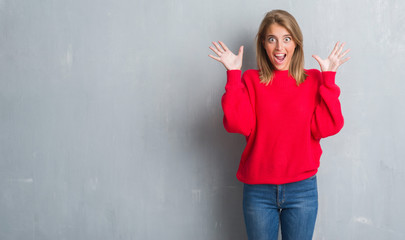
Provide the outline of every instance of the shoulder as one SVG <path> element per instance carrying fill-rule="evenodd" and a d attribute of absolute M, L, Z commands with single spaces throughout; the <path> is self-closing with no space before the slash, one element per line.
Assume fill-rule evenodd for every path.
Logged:
<path fill-rule="evenodd" d="M 308 76 L 315 77 L 321 76 L 321 72 L 317 69 L 304 69 L 305 72 Z"/>
<path fill-rule="evenodd" d="M 260 82 L 260 77 L 259 70 L 255 69 L 250 69 L 248 70 L 247 70 L 243 73 L 242 78 L 247 82 L 256 82 L 258 79 Z"/>
<path fill-rule="evenodd" d="M 317 69 L 304 69 L 305 73 L 309 76 L 306 78 L 312 79 L 319 82 L 320 80 L 321 82 L 322 76 L 322 72 Z"/>
<path fill-rule="evenodd" d="M 255 69 L 248 69 L 250 70 L 247 70 L 242 74 L 247 77 L 252 77 L 259 76 L 259 70 Z"/>

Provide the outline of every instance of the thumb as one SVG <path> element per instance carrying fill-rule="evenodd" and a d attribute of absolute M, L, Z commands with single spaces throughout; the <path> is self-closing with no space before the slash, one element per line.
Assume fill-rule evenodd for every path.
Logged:
<path fill-rule="evenodd" d="M 321 65 L 322 60 L 319 56 L 315 55 L 312 55 L 313 58 Z"/>
<path fill-rule="evenodd" d="M 239 50 L 238 55 L 239 57 L 239 54 L 242 58 L 243 56 L 243 52 L 244 46 L 242 45 Z"/>

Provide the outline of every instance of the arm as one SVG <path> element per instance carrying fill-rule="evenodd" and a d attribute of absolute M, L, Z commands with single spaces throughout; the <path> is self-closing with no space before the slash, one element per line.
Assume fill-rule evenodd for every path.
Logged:
<path fill-rule="evenodd" d="M 330 71 L 322 72 L 321 80 L 321 84 L 319 88 L 319 100 L 318 104 L 315 109 L 311 122 L 311 131 L 312 135 L 315 139 L 319 139 L 334 135 L 339 132 L 342 128 L 344 124 L 344 119 L 342 114 L 340 102 L 338 98 L 340 94 L 340 89 L 335 83 L 335 78 L 336 72 Z"/>
<path fill-rule="evenodd" d="M 222 106 L 224 113 L 223 123 L 225 128 L 228 132 L 235 133 L 239 133 L 245 136 L 249 136 L 253 128 L 255 121 L 254 113 L 245 82 L 244 78 L 241 79 L 241 70 L 227 70 L 227 83 L 225 87 L 226 91 L 222 98 Z"/>
<path fill-rule="evenodd" d="M 335 134 L 339 132 L 342 129 L 344 122 L 343 116 L 341 110 L 341 106 L 338 98 L 340 94 L 340 89 L 335 83 L 335 77 L 338 67 L 350 59 L 351 58 L 343 58 L 350 50 L 350 48 L 342 53 L 345 42 L 339 46 L 339 42 L 338 41 L 327 59 L 321 59 L 318 55 L 313 55 L 320 65 L 322 71 L 321 82 L 319 89 L 319 102 L 315 109 L 313 117 L 311 121 L 311 132 L 314 138 L 318 140 Z"/>
<path fill-rule="evenodd" d="M 222 106 L 224 113 L 223 123 L 226 130 L 233 133 L 240 133 L 246 136 L 249 136 L 253 127 L 255 120 L 253 111 L 245 81 L 245 79 L 241 78 L 241 71 L 243 55 L 243 45 L 239 49 L 238 55 L 234 55 L 223 42 L 219 41 L 219 44 L 213 41 L 215 48 L 211 46 L 210 49 L 218 56 L 210 55 L 208 56 L 223 64 L 227 70 L 227 83 L 225 87 L 226 91 L 222 98 Z"/>

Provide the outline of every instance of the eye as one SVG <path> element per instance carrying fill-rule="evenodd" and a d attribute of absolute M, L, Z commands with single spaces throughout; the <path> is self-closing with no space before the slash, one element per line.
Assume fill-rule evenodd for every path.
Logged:
<path fill-rule="evenodd" d="M 291 37 L 287 37 L 283 40 L 286 42 L 290 42 L 291 41 Z"/>
<path fill-rule="evenodd" d="M 268 39 L 268 43 L 269 41 L 271 43 L 276 41 L 274 37 L 269 37 Z"/>

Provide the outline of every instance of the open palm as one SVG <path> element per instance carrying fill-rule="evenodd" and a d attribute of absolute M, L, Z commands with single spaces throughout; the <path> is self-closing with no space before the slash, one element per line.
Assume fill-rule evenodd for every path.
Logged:
<path fill-rule="evenodd" d="M 222 41 L 218 41 L 220 45 L 219 45 L 215 42 L 211 42 L 214 44 L 215 48 L 211 46 L 209 48 L 216 53 L 217 56 L 211 55 L 211 54 L 208 56 L 220 62 L 224 65 L 227 70 L 240 70 L 242 66 L 243 52 L 243 46 L 241 46 L 239 50 L 238 55 L 233 54 Z"/>
<path fill-rule="evenodd" d="M 332 71 L 336 72 L 339 66 L 341 65 L 350 59 L 350 57 L 344 58 L 344 56 L 351 50 L 349 49 L 348 49 L 342 53 L 343 48 L 345 44 L 346 43 L 342 43 L 339 47 L 339 42 L 337 42 L 334 48 L 331 53 L 328 57 L 327 59 L 322 59 L 318 56 L 316 55 L 312 55 L 317 61 L 318 62 L 320 66 L 322 71 Z"/>

